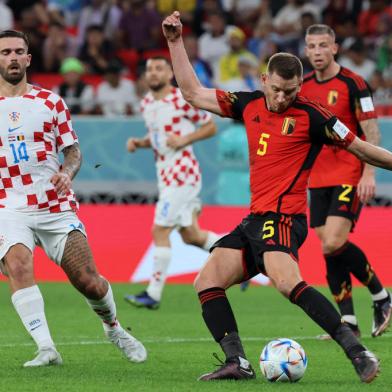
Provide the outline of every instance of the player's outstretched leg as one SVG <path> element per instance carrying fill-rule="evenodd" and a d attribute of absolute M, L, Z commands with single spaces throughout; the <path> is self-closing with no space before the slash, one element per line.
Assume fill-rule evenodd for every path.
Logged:
<path fill-rule="evenodd" d="M 289 295 L 290 301 L 299 306 L 342 347 L 347 356 L 351 361 L 359 377 L 362 382 L 370 383 L 378 374 L 380 370 L 379 361 L 374 354 L 367 350 L 358 340 L 351 329 L 346 324 L 341 322 L 340 316 L 332 304 L 319 292 L 302 281 L 293 288 Z"/>
<path fill-rule="evenodd" d="M 110 285 L 102 276 L 98 274 L 91 252 L 86 239 L 83 234 L 78 231 L 72 231 L 68 236 L 63 255 L 61 265 L 71 282 L 86 298 L 87 302 L 102 321 L 105 334 L 110 341 L 121 350 L 124 355 L 129 361 L 136 362 L 142 362 L 146 360 L 147 356 L 147 352 L 142 343 L 124 330 L 121 326 L 116 317 L 116 307 Z"/>

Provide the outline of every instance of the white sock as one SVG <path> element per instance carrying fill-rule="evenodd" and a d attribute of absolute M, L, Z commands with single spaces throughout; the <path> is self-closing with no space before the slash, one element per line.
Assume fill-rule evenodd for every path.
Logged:
<path fill-rule="evenodd" d="M 350 324 L 354 325 L 358 325 L 358 324 L 356 316 L 352 315 L 343 315 L 342 318 L 342 320 Z"/>
<path fill-rule="evenodd" d="M 386 289 L 382 289 L 379 293 L 373 295 L 372 293 L 371 297 L 374 302 L 377 301 L 384 299 L 388 297 L 388 293 Z"/>
<path fill-rule="evenodd" d="M 106 294 L 102 299 L 98 300 L 94 300 L 86 298 L 87 302 L 95 313 L 100 317 L 103 322 L 105 331 L 106 330 L 114 328 L 120 326 L 116 318 L 116 305 L 114 299 L 112 290 L 110 285 L 108 281 L 108 290 Z"/>
<path fill-rule="evenodd" d="M 41 293 L 37 285 L 35 285 L 30 287 L 18 290 L 11 296 L 11 299 L 15 309 L 29 334 L 30 334 L 37 345 L 39 349 L 55 346 L 50 333 L 44 311 L 44 301 Z"/>
<path fill-rule="evenodd" d="M 218 239 L 220 239 L 222 236 L 210 231 L 207 232 L 207 237 L 206 241 L 202 247 L 204 249 L 208 251 L 210 250 L 210 249 Z"/>
<path fill-rule="evenodd" d="M 167 274 L 167 272 L 171 259 L 171 247 L 162 247 L 156 246 L 154 254 L 154 260 L 153 271 L 147 290 L 148 295 L 152 298 L 157 301 L 161 300 L 163 290 Z"/>

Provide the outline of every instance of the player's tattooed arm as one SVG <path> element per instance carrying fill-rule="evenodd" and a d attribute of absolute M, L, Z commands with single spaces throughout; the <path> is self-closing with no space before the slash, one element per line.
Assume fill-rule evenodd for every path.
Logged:
<path fill-rule="evenodd" d="M 379 145 L 380 141 L 380 133 L 378 125 L 377 119 L 368 119 L 360 122 L 360 125 L 366 137 L 366 141 L 374 145 Z"/>
<path fill-rule="evenodd" d="M 60 171 L 64 173 L 68 174 L 71 180 L 75 177 L 79 170 L 81 166 L 82 161 L 82 157 L 79 145 L 78 143 L 74 143 L 74 144 L 63 149 L 64 158 L 64 162 Z"/>
<path fill-rule="evenodd" d="M 360 199 L 363 203 L 368 202 L 375 194 L 376 189 L 376 185 L 374 168 L 371 164 L 366 164 L 361 178 L 358 184 L 357 188 L 357 192 Z M 366 141 L 378 147 L 380 140 L 380 134 L 378 124 L 376 119 L 368 119 L 360 122 L 361 127 L 366 137 Z"/>
<path fill-rule="evenodd" d="M 80 145 L 76 143 L 71 146 L 69 146 L 63 149 L 64 157 L 64 161 L 59 171 L 53 175 L 50 181 L 59 195 L 64 195 L 68 193 L 71 188 L 72 180 L 76 175 L 80 168 L 82 160 L 81 152 L 79 146 Z"/>

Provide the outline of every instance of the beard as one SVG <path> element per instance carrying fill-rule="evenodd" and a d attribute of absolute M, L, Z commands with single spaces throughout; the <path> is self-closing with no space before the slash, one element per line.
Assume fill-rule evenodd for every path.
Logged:
<path fill-rule="evenodd" d="M 166 83 L 165 82 L 161 82 L 157 84 L 151 84 L 148 86 L 152 91 L 157 92 L 163 89 L 166 85 Z"/>
<path fill-rule="evenodd" d="M 8 70 L 4 69 L 5 68 L 0 68 L 0 74 L 3 79 L 7 82 L 13 85 L 17 85 L 24 77 L 26 72 L 26 70 L 19 67 L 19 72 L 17 73 L 9 73 Z"/>

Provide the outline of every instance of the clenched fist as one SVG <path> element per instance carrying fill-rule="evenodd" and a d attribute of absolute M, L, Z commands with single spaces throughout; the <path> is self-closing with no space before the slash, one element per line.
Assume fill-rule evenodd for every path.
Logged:
<path fill-rule="evenodd" d="M 174 11 L 172 14 L 165 18 L 162 24 L 163 33 L 166 39 L 170 42 L 174 42 L 178 40 L 181 36 L 182 34 L 182 25 L 180 19 L 180 14 L 178 11 Z"/>

